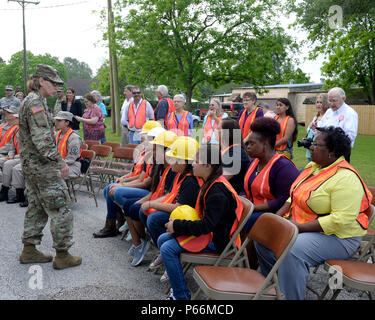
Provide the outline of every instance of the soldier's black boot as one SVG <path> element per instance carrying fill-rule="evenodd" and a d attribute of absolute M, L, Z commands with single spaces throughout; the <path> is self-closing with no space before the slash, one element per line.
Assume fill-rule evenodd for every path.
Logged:
<path fill-rule="evenodd" d="M 19 202 L 22 203 L 25 201 L 24 189 L 18 188 L 16 190 L 16 196 L 7 200 L 7 202 L 8 204 L 19 203 Z"/>
<path fill-rule="evenodd" d="M 9 187 L 2 186 L 0 192 L 0 202 L 7 201 L 8 199 L 8 197 Z"/>

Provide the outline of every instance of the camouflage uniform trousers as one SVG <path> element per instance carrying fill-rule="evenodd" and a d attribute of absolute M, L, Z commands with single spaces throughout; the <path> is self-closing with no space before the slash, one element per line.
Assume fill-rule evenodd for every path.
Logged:
<path fill-rule="evenodd" d="M 69 197 L 66 184 L 60 176 L 49 174 L 43 176 L 39 175 L 25 175 L 26 187 L 28 191 L 28 198 L 29 204 L 24 221 L 24 231 L 22 237 L 22 242 L 39 245 L 43 236 L 42 232 L 50 217 L 50 229 L 53 240 L 53 247 L 57 250 L 68 250 L 73 244 L 73 214 L 69 206 Z"/>

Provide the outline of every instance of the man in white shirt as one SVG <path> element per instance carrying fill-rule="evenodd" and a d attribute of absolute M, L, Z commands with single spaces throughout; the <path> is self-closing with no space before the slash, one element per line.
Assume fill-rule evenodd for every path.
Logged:
<path fill-rule="evenodd" d="M 133 100 L 132 93 L 133 86 L 129 85 L 128 85 L 124 87 L 124 89 L 123 93 L 125 97 L 125 99 L 120 112 L 121 114 L 121 121 L 122 133 L 121 146 L 123 147 L 127 144 L 129 143 L 129 133 L 127 117 L 128 109 L 130 102 Z"/>
<path fill-rule="evenodd" d="M 132 91 L 133 99 L 130 103 L 128 107 L 124 112 L 125 120 L 128 124 L 129 134 L 129 144 L 140 144 L 141 140 L 141 137 L 139 133 L 142 129 L 144 124 L 149 120 L 154 120 L 154 112 L 152 107 L 150 103 L 146 100 L 142 99 L 142 93 L 139 87 L 133 87 Z"/>
<path fill-rule="evenodd" d="M 346 95 L 344 90 L 340 88 L 336 87 L 328 91 L 328 98 L 329 108 L 324 115 L 321 120 L 319 124 L 320 127 L 327 127 L 331 126 L 338 127 L 342 128 L 351 140 L 351 147 L 353 148 L 355 140 L 357 135 L 358 129 L 358 116 L 357 112 L 345 103 Z M 345 158 L 349 162 L 350 160 L 350 154 Z"/>

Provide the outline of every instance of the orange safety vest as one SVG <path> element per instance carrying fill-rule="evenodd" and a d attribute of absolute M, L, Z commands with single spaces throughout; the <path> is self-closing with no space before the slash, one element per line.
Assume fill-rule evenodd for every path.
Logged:
<path fill-rule="evenodd" d="M 261 108 L 257 107 L 248 115 L 248 116 L 245 122 L 245 116 L 247 111 L 245 108 L 241 115 L 240 120 L 239 118 L 239 123 L 241 130 L 243 138 L 246 138 L 249 133 L 251 133 L 250 126 L 256 117 L 257 111 Z"/>
<path fill-rule="evenodd" d="M 310 176 L 311 167 L 306 169 L 297 177 L 290 190 L 290 194 L 292 202 L 291 205 L 291 213 L 294 221 L 298 223 L 304 223 L 312 221 L 318 218 L 319 214 L 315 212 L 308 206 L 307 201 L 310 197 L 312 192 L 318 189 L 323 183 L 336 174 L 339 169 L 347 169 L 352 171 L 357 175 L 361 182 L 364 190 L 364 195 L 361 202 L 360 211 L 356 219 L 363 229 L 368 229 L 369 215 L 368 209 L 372 200 L 372 195 L 364 182 L 358 173 L 345 159 L 335 165 L 326 169 L 322 169 L 317 175 Z"/>
<path fill-rule="evenodd" d="M 213 127 L 212 125 L 212 120 L 211 116 L 207 116 L 205 124 L 203 130 L 203 139 L 204 143 L 209 143 L 211 139 L 213 133 L 216 128 L 217 128 L 218 124 L 215 120 L 214 123 Z M 218 117 L 221 121 L 222 119 L 222 115 Z"/>
<path fill-rule="evenodd" d="M 164 120 L 166 121 L 164 122 L 167 122 L 168 116 L 171 113 L 175 111 L 174 103 L 172 99 L 168 98 L 161 98 L 158 102 L 158 103 L 154 111 L 154 115 L 156 115 L 156 112 L 159 106 L 159 105 L 162 100 L 166 100 L 168 103 L 168 110 Z"/>
<path fill-rule="evenodd" d="M 212 239 L 213 236 L 212 231 L 210 234 L 206 234 L 196 237 L 192 235 L 190 236 L 179 236 L 176 238 L 180 246 L 190 252 L 199 252 L 203 250 L 209 243 Z M 238 226 L 241 219 L 243 208 L 243 204 L 239 198 L 237 193 L 228 181 L 224 176 L 220 176 L 210 185 L 206 192 L 204 196 L 204 208 L 206 208 L 206 204 L 205 199 L 208 192 L 214 183 L 223 183 L 228 189 L 232 194 L 236 201 L 237 207 L 235 211 L 236 215 L 236 218 L 232 226 L 230 233 L 230 238 L 234 234 Z M 201 194 L 200 190 L 197 200 L 195 208 L 202 220 L 204 216 L 204 212 L 200 212 L 199 207 L 199 199 Z M 239 235 L 235 241 L 238 248 L 240 248 L 241 244 L 240 236 Z"/>
<path fill-rule="evenodd" d="M 165 168 L 163 173 L 161 177 L 157 187 L 155 191 L 152 193 L 150 201 L 160 197 L 164 195 L 165 191 L 165 186 L 166 178 L 171 168 L 169 165 L 167 168 Z"/>
<path fill-rule="evenodd" d="M 10 141 L 13 134 L 19 128 L 18 125 L 14 125 L 6 131 L 0 142 L 0 148 L 4 146 Z M 6 123 L 4 125 L 0 126 L 0 137 L 1 137 L 3 129 Z"/>
<path fill-rule="evenodd" d="M 143 183 L 150 175 L 152 171 L 154 165 L 153 160 L 153 156 L 151 156 L 148 160 L 146 166 L 145 174 L 142 180 Z"/>
<path fill-rule="evenodd" d="M 17 138 L 18 128 L 13 137 L 13 143 L 16 150 L 16 155 L 20 154 L 19 153 L 19 139 L 17 139 Z"/>
<path fill-rule="evenodd" d="M 68 130 L 63 136 L 60 142 L 59 143 L 59 138 L 62 132 L 62 130 L 59 131 L 56 136 L 56 142 L 58 149 L 59 152 L 63 159 L 65 159 L 67 155 L 68 151 L 67 150 L 67 146 L 68 140 L 71 134 L 74 132 L 72 128 L 69 128 Z"/>
<path fill-rule="evenodd" d="M 283 119 L 282 119 L 280 123 L 281 131 L 276 137 L 276 142 L 285 136 L 286 129 L 288 121 L 290 117 L 291 116 L 287 116 Z M 284 151 L 287 147 L 287 142 L 275 148 L 275 150 L 280 151 Z M 275 117 L 275 120 L 278 120 L 279 118 L 279 116 L 277 114 Z"/>
<path fill-rule="evenodd" d="M 135 112 L 134 101 L 132 100 L 129 106 L 128 110 L 128 114 L 129 128 L 133 128 L 135 126 L 136 129 L 142 129 L 146 121 L 146 106 L 147 100 L 143 99 L 140 105 L 137 110 L 137 112 Z"/>
<path fill-rule="evenodd" d="M 244 186 L 246 194 L 248 199 L 254 203 L 254 205 L 265 203 L 269 200 L 275 199 L 275 197 L 271 194 L 270 190 L 269 179 L 269 174 L 273 165 L 283 156 L 275 152 L 275 155 L 271 158 L 263 169 L 259 173 L 253 181 L 249 190 L 249 179 L 250 177 L 256 169 L 259 163 L 259 159 L 255 158 L 249 167 L 244 178 Z"/>
<path fill-rule="evenodd" d="M 188 129 L 189 131 L 189 123 L 187 119 L 187 117 L 189 113 L 188 111 L 183 111 L 183 113 L 181 117 L 179 122 L 177 124 L 177 117 L 175 116 L 175 112 L 171 112 L 166 122 L 167 130 L 170 130 L 174 132 L 179 136 L 188 136 L 189 134 Z"/>
<path fill-rule="evenodd" d="M 133 177 L 138 175 L 141 174 L 143 168 L 144 162 L 144 161 L 146 157 L 151 151 L 146 152 L 146 150 L 143 150 L 140 154 L 138 159 L 137 161 L 134 165 L 132 169 L 132 171 L 129 176 L 129 177 Z"/>

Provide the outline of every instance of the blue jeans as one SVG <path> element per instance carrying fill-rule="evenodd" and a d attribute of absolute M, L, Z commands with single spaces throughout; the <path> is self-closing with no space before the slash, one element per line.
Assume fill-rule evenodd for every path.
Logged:
<path fill-rule="evenodd" d="M 139 140 L 134 140 L 134 135 L 135 131 L 133 131 L 129 130 L 129 144 L 140 144 L 141 141 Z"/>
<path fill-rule="evenodd" d="M 106 200 L 107 212 L 107 218 L 115 218 L 116 214 L 119 210 L 119 206 L 123 208 L 124 212 L 127 212 L 128 208 L 131 204 L 147 195 L 149 192 L 147 189 L 123 187 L 117 188 L 112 196 L 109 195 L 109 191 L 110 187 L 115 184 L 109 184 L 104 188 L 103 192 Z"/>
<path fill-rule="evenodd" d="M 142 222 L 147 228 L 155 244 L 157 244 L 157 241 L 160 235 L 166 232 L 165 224 L 169 221 L 170 213 L 159 211 L 154 212 L 148 216 L 144 214 L 142 210 L 139 210 L 139 215 L 140 219 Z"/>
<path fill-rule="evenodd" d="M 190 292 L 187 287 L 183 272 L 181 263 L 179 257 L 181 252 L 186 252 L 186 250 L 181 247 L 175 237 L 167 233 L 163 233 L 158 239 L 157 244 L 160 250 L 161 255 L 168 275 L 171 286 L 173 290 L 174 297 L 178 300 L 190 300 Z M 212 242 L 210 242 L 203 252 L 217 252 Z"/>
<path fill-rule="evenodd" d="M 359 245 L 362 237 L 356 237 L 341 239 L 333 235 L 327 235 L 317 232 L 308 232 L 299 234 L 296 241 L 287 255 L 281 264 L 277 272 L 279 281 L 280 289 L 288 300 L 304 300 L 308 277 L 310 273 L 310 267 L 314 267 L 319 265 L 330 259 L 347 259 L 355 252 Z M 266 277 L 276 261 L 275 256 L 272 251 L 260 244 L 254 241 L 255 246 L 262 274 Z"/>

